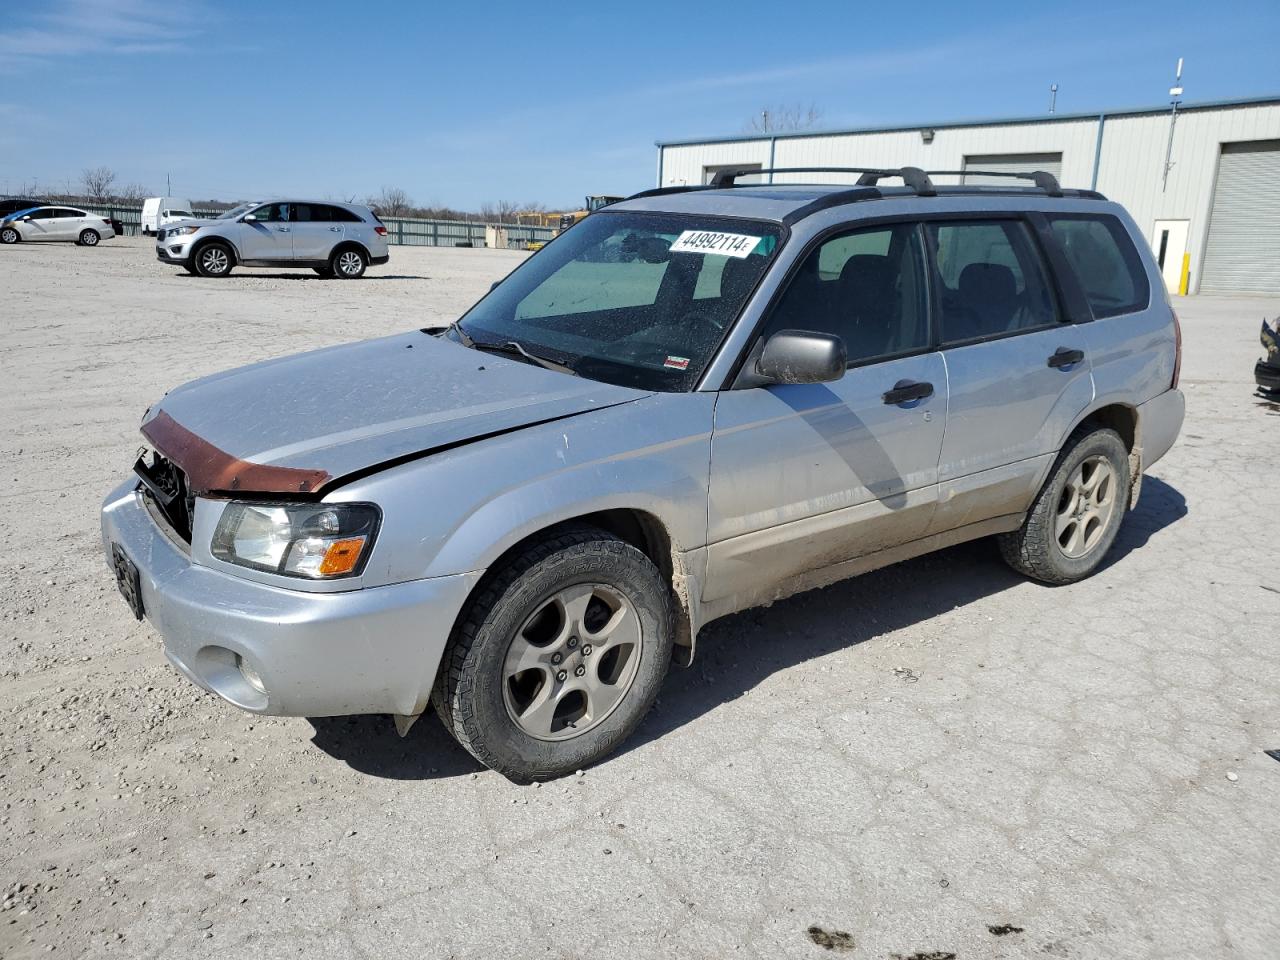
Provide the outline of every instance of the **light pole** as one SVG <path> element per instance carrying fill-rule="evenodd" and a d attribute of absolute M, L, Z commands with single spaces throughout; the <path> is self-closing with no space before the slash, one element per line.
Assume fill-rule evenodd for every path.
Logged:
<path fill-rule="evenodd" d="M 1181 81 L 1183 58 L 1179 58 L 1177 64 L 1174 84 L 1169 91 L 1171 99 L 1171 113 L 1168 140 L 1162 178 L 1162 193 L 1167 187 L 1167 181 L 1169 172 L 1174 163 L 1171 158 L 1174 133 L 1178 110 L 1183 92 Z"/>

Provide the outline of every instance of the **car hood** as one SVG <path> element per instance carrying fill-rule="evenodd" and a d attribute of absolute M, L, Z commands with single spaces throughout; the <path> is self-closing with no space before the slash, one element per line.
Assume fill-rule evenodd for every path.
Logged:
<path fill-rule="evenodd" d="M 186 471 L 192 492 L 316 493 L 353 474 L 510 431 L 638 399 L 648 392 L 581 379 L 487 353 L 481 353 L 418 331 L 350 344 L 260 363 L 193 381 L 170 392 L 143 417 L 142 432 L 154 447 Z"/>

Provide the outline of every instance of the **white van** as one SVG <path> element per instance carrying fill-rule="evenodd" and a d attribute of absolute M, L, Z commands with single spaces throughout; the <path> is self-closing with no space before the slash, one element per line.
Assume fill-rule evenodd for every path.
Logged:
<path fill-rule="evenodd" d="M 190 200 L 170 197 L 145 198 L 141 215 L 140 226 L 143 235 L 154 235 L 160 227 L 168 223 L 193 218 Z"/>

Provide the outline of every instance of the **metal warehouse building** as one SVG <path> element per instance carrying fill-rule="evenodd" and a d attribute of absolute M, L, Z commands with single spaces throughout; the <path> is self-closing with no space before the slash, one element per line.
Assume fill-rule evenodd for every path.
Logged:
<path fill-rule="evenodd" d="M 1171 110 L 1165 107 L 1008 119 L 964 121 L 657 142 L 659 186 L 706 183 L 717 170 L 828 166 L 885 167 L 917 166 L 929 170 L 1049 171 L 1067 187 L 1090 187 L 1125 205 L 1152 244 L 1171 292 L 1280 293 L 1280 96 L 1240 100 L 1182 104 L 1177 111 L 1166 179 Z M 763 182 L 848 182 L 839 174 L 761 175 Z M 934 177 L 937 183 L 983 182 L 982 177 Z"/>

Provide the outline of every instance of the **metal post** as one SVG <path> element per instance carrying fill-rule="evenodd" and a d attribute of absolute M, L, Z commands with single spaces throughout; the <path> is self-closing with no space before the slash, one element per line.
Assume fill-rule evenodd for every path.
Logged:
<path fill-rule="evenodd" d="M 775 167 L 776 136 L 772 136 L 770 139 L 769 160 L 768 165 L 770 172 L 768 175 L 768 183 L 771 184 L 774 182 L 774 176 L 771 170 Z"/>
<path fill-rule="evenodd" d="M 1051 115 L 1055 113 L 1056 107 L 1056 97 L 1058 90 L 1058 85 L 1056 83 L 1051 84 L 1050 91 L 1051 95 L 1048 113 Z"/>
<path fill-rule="evenodd" d="M 1162 179 L 1162 193 L 1167 187 L 1167 180 L 1170 170 L 1174 163 L 1171 158 L 1173 140 L 1178 110 L 1183 92 L 1183 88 L 1181 84 L 1181 76 L 1183 64 L 1183 58 L 1179 58 L 1176 69 L 1175 84 L 1170 89 L 1169 93 L 1171 97 L 1171 113 L 1168 139 Z"/>
<path fill-rule="evenodd" d="M 1095 153 L 1092 176 L 1091 189 L 1096 191 L 1097 187 L 1100 165 L 1100 161 L 1106 115 L 1099 114 L 1098 119 L 1098 125 L 1096 139 Z"/>

